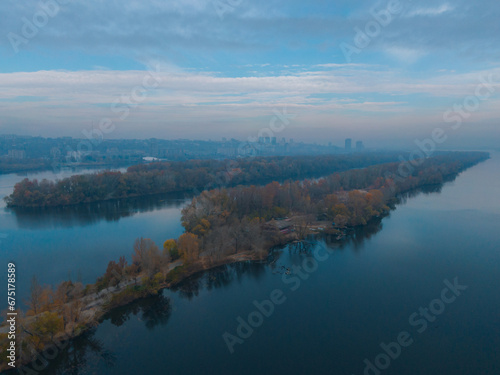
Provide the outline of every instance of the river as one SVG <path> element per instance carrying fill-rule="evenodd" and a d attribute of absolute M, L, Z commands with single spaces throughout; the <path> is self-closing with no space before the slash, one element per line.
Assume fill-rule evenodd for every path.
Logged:
<path fill-rule="evenodd" d="M 494 153 L 491 159 L 468 170 L 438 190 L 416 193 L 406 199 L 388 216 L 356 231 L 342 244 L 319 242 L 306 252 L 288 247 L 275 251 L 267 262 L 225 266 L 190 278 L 175 290 L 164 290 L 161 295 L 140 301 L 114 311 L 95 329 L 76 340 L 52 360 L 42 374 L 271 374 L 396 374 L 401 375 L 432 374 L 500 374 L 500 299 L 498 295 L 500 260 L 500 154 Z M 86 212 L 21 214 L 7 211 L 1 213 L 2 258 L 16 261 L 19 275 L 37 273 L 42 282 L 51 283 L 66 278 L 69 267 L 73 276 L 79 271 L 87 283 L 103 272 L 108 260 L 131 254 L 133 240 L 142 235 L 158 242 L 181 233 L 180 211 L 186 200 L 180 196 L 128 204 L 123 211 L 116 207 Z M 0 186 L 8 186 L 10 176 L 0 176 Z M 30 286 L 19 276 L 19 289 Z M 392 358 L 382 347 L 392 348 Z M 293 269 L 290 275 L 282 275 L 287 268 Z M 237 331 L 243 320 L 246 327 Z M 260 314 L 257 305 L 266 308 Z M 263 302 L 272 298 L 276 303 Z"/>
<path fill-rule="evenodd" d="M 3 264 L 12 261 L 16 264 L 18 272 L 18 297 L 25 300 L 28 296 L 31 278 L 35 275 L 41 284 L 53 285 L 68 279 L 79 280 L 85 283 L 92 283 L 105 272 L 108 262 L 124 255 L 130 260 L 135 239 L 142 237 L 153 239 L 161 248 L 165 239 L 178 237 L 183 231 L 180 220 L 182 207 L 191 199 L 181 194 L 171 194 L 149 197 L 60 208 L 6 210 L 3 197 L 11 193 L 15 184 L 24 178 L 53 180 L 75 174 L 94 173 L 97 169 L 69 169 L 57 174 L 50 171 L 34 173 L 0 175 L 0 256 Z M 1 274 L 1 280 L 6 282 L 5 275 Z"/>

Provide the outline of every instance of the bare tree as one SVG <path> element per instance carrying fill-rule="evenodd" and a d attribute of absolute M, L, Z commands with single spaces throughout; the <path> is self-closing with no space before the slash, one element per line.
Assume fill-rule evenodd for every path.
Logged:
<path fill-rule="evenodd" d="M 40 285 L 36 276 L 33 276 L 31 281 L 30 292 L 31 293 L 30 298 L 29 305 L 35 316 L 36 315 L 40 312 L 40 310 L 42 297 L 42 293 L 43 291 L 41 285 Z"/>
<path fill-rule="evenodd" d="M 158 246 L 150 239 L 139 238 L 135 241 L 134 248 L 134 253 L 132 257 L 134 264 L 140 267 L 140 270 L 145 272 L 149 276 L 160 270 L 163 262 L 163 259 L 159 250 Z"/>

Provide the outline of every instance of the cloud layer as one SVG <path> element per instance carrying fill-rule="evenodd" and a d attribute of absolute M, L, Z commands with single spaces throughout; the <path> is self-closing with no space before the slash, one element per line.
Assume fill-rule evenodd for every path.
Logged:
<path fill-rule="evenodd" d="M 71 0 L 42 0 L 34 7 L 18 1 L 7 0 L 0 3 L 0 14 L 5 15 L 0 26 L 0 125 L 4 131 L 53 135 L 61 133 L 77 136 L 82 128 L 104 116 L 113 116 L 116 101 L 128 96 L 148 75 L 146 67 L 160 63 L 159 86 L 151 89 L 123 122 L 119 136 L 182 136 L 191 134 L 216 137 L 231 131 L 242 136 L 258 129 L 275 108 L 287 107 L 301 114 L 290 130 L 290 134 L 311 134 L 307 129 L 332 129 L 341 135 L 355 131 L 375 137 L 389 131 L 397 137 L 420 132 L 438 122 L 449 106 L 461 101 L 475 89 L 481 77 L 499 74 L 500 47 L 498 43 L 500 3 L 493 1 L 471 2 L 461 1 L 401 1 L 399 11 L 347 62 L 340 46 L 343 42 L 355 46 L 358 30 L 366 31 L 369 24 L 377 20 L 374 14 L 385 14 L 388 2 L 359 1 L 354 5 L 349 1 L 251 1 L 203 0 L 165 1 Z M 497 133 L 498 97 L 496 91 L 471 119 L 492 135 Z M 16 53 L 12 45 L 13 35 L 24 38 Z M 45 20 L 39 17 L 42 8 L 53 13 Z M 28 38 L 29 22 L 40 26 Z"/>

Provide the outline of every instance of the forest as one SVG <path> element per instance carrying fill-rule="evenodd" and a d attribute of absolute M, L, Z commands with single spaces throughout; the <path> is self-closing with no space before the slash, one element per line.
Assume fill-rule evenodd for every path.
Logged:
<path fill-rule="evenodd" d="M 400 175 L 400 163 L 389 163 L 336 173 L 317 180 L 287 181 L 282 184 L 275 182 L 262 186 L 239 186 L 234 188 L 205 191 L 183 209 L 184 240 L 188 237 L 192 245 L 188 248 L 184 246 L 184 241 L 177 240 L 179 254 L 189 259 L 197 259 L 204 256 L 216 261 L 225 256 L 243 251 L 261 251 L 266 253 L 269 246 L 280 242 L 280 232 L 268 223 L 272 220 L 289 217 L 299 238 L 306 233 L 305 228 L 317 221 L 330 221 L 335 228 L 364 225 L 372 218 L 384 214 L 396 201 L 399 195 L 423 186 L 438 185 L 469 167 L 487 158 L 489 154 L 481 153 L 460 153 L 456 152 L 425 159 L 404 178 Z"/>
<path fill-rule="evenodd" d="M 320 177 L 332 173 L 379 164 L 397 161 L 400 154 L 392 153 L 363 153 L 361 154 L 282 157 L 258 157 L 233 160 L 195 160 L 176 162 L 159 162 L 132 166 L 124 173 L 113 171 L 107 171 L 93 174 L 77 175 L 54 182 L 45 180 L 40 181 L 26 179 L 16 184 L 13 193 L 4 199 L 9 207 L 39 207 L 71 205 L 165 193 L 190 191 L 195 193 L 219 187 L 230 187 L 240 185 L 259 184 L 268 182 Z"/>
<path fill-rule="evenodd" d="M 406 176 L 401 175 L 400 163 L 388 163 L 336 173 L 314 180 L 275 182 L 259 186 L 254 185 L 212 189 L 204 191 L 182 210 L 182 221 L 185 231 L 178 239 L 166 239 L 161 250 L 151 239 L 140 238 L 135 241 L 130 264 L 123 255 L 118 261 L 110 261 L 105 272 L 95 283 L 84 286 L 81 282 L 65 281 L 55 287 L 48 286 L 42 287 L 34 276 L 26 314 L 20 313 L 18 325 L 22 339 L 21 345 L 25 348 L 21 362 L 26 363 L 32 360 L 31 353 L 36 353 L 51 347 L 57 339 L 73 337 L 96 324 L 106 311 L 157 293 L 161 288 L 173 285 L 191 274 L 222 264 L 266 257 L 273 246 L 303 239 L 308 234 L 307 227 L 319 222 L 328 224 L 335 232 L 347 227 L 366 225 L 372 218 L 386 214 L 402 194 L 426 186 L 439 186 L 464 170 L 488 158 L 488 153 L 454 152 L 420 160 Z M 276 223 L 288 221 L 294 229 L 284 234 Z M 0 348 L 5 349 L 8 344 L 7 334 L 0 334 Z"/>

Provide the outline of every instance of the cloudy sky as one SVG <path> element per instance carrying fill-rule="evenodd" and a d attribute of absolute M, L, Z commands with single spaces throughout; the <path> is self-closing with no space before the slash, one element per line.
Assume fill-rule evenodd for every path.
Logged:
<path fill-rule="evenodd" d="M 446 146 L 498 146 L 500 107 L 500 2 L 492 0 L 473 1 L 405 0 L 382 1 L 272 0 L 40 0 L 1 0 L 0 5 L 0 133 L 82 137 L 82 131 L 89 131 L 110 119 L 114 128 L 104 136 L 111 138 L 176 138 L 219 139 L 223 137 L 245 139 L 270 126 L 277 111 L 295 115 L 285 126 L 274 127 L 278 137 L 339 144 L 348 136 L 363 140 L 370 146 L 411 145 L 415 140 L 429 138 L 435 128 L 442 128 L 447 134 Z"/>

